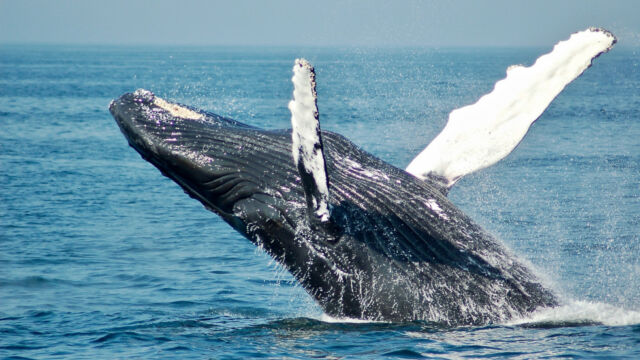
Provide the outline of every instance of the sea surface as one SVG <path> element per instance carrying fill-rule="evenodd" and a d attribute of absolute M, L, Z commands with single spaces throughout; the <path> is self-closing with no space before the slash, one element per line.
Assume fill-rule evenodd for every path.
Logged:
<path fill-rule="evenodd" d="M 316 66 L 322 128 L 343 134 L 369 152 L 402 169 L 442 129 L 451 110 L 472 103 L 491 90 L 510 64 L 531 64 L 546 48 L 443 48 L 413 49 L 122 47 L 0 45 L 0 357 L 17 359 L 248 358 L 302 359 L 455 358 L 639 358 L 640 349 L 640 50 L 619 44 L 564 90 L 535 124 L 519 147 L 501 163 L 462 179 L 450 192 L 450 199 L 531 265 L 562 298 L 562 307 L 503 324 L 453 328 L 427 322 L 381 323 L 328 318 L 286 271 L 156 170 L 128 146 L 106 107 L 113 98 L 142 87 L 166 99 L 202 108 L 249 124 L 271 129 L 290 127 L 291 70 L 295 57 L 305 57 Z"/>

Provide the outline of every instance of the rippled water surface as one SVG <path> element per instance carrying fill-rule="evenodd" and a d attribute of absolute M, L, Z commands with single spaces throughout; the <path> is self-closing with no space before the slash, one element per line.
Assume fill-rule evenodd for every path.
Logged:
<path fill-rule="evenodd" d="M 289 127 L 288 101 L 291 96 L 291 69 L 294 57 L 305 56 L 316 66 L 322 128 L 339 132 L 386 161 L 403 168 L 443 127 L 448 113 L 488 92 L 510 64 L 529 64 L 546 49 L 265 49 L 216 48 L 0 46 L 0 356 L 10 358 L 331 358 L 588 357 L 640 357 L 640 71 L 640 51 L 619 47 L 601 58 L 555 100 L 514 153 L 499 164 L 459 181 L 449 198 L 536 268 L 563 297 L 564 306 L 509 323 L 480 327 L 449 328 L 423 322 L 400 324 L 353 322 L 327 318 L 289 274 L 137 155 L 127 144 L 107 110 L 109 101 L 125 92 L 145 87 L 161 96 L 265 128 Z"/>

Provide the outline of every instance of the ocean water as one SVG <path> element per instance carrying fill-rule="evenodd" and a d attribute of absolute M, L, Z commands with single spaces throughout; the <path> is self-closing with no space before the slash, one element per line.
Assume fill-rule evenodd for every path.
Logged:
<path fill-rule="evenodd" d="M 107 110 L 110 99 L 142 87 L 170 100 L 182 102 L 264 128 L 289 128 L 288 102 L 291 97 L 291 68 L 295 57 L 306 56 L 316 67 L 322 128 L 343 134 L 374 155 L 402 168 L 442 129 L 451 110 L 474 102 L 490 90 L 510 64 L 530 64 L 549 48 L 384 49 L 102 47 L 0 46 L 0 358 L 216 358 L 477 358 L 481 357 L 550 358 L 640 357 L 640 103 L 640 49 L 618 47 L 603 56 L 557 98 L 535 124 L 519 147 L 501 163 L 460 180 L 449 195 L 453 202 L 527 261 L 564 300 L 561 307 L 503 324 L 452 328 L 425 322 L 377 323 L 328 318 L 288 273 L 141 158 L 127 144 Z"/>

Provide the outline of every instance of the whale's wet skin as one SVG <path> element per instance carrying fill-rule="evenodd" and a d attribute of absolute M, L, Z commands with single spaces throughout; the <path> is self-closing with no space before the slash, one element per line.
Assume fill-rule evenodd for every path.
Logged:
<path fill-rule="evenodd" d="M 266 131 L 215 115 L 166 101 L 145 90 L 128 93 L 110 104 L 110 110 L 131 146 L 169 178 L 282 264 L 331 316 L 390 321 L 426 320 L 451 325 L 492 323 L 524 316 L 538 309 L 559 305 L 556 296 L 496 240 L 455 207 L 446 197 L 449 188 L 465 175 L 495 163 L 510 153 L 522 139 L 530 126 L 564 87 L 590 66 L 593 59 L 611 48 L 616 41 L 614 36 L 605 30 L 591 28 L 573 35 L 528 67 L 518 66 L 509 68 L 505 79 L 497 83 L 495 89 L 475 104 L 452 112 L 446 128 L 404 171 L 396 168 L 365 152 L 338 134 L 320 131 L 313 67 L 305 60 L 297 60 L 293 70 L 294 98 L 290 103 L 293 131 Z"/>
<path fill-rule="evenodd" d="M 379 320 L 426 320 L 452 324 L 475 324 L 499 321 L 528 313 L 540 307 L 556 305 L 556 298 L 535 277 L 494 239 L 459 210 L 435 187 L 366 153 L 342 136 L 328 132 L 323 133 L 327 169 L 332 196 L 330 200 L 338 229 L 312 231 L 306 224 L 305 194 L 291 156 L 291 136 L 289 131 L 265 131 L 198 110 L 179 112 L 146 90 L 126 94 L 111 104 L 111 111 L 129 142 L 142 156 L 183 187 L 187 193 L 218 214 L 232 226 L 283 264 L 330 315 Z"/>

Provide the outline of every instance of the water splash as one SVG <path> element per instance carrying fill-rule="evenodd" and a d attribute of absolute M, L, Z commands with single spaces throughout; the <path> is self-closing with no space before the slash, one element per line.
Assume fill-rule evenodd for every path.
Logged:
<path fill-rule="evenodd" d="M 564 305 L 553 308 L 548 308 L 541 310 L 535 312 L 528 317 L 514 320 L 506 324 L 507 325 L 549 326 L 558 327 L 583 324 L 599 324 L 609 326 L 623 326 L 640 324 L 640 311 L 631 310 L 605 303 L 580 300 L 573 300 Z"/>
<path fill-rule="evenodd" d="M 317 319 L 323 322 L 328 323 L 351 323 L 355 324 L 374 323 L 389 323 L 391 322 L 379 321 L 369 320 L 350 318 L 337 317 L 333 317 L 327 314 L 323 313 Z"/>

